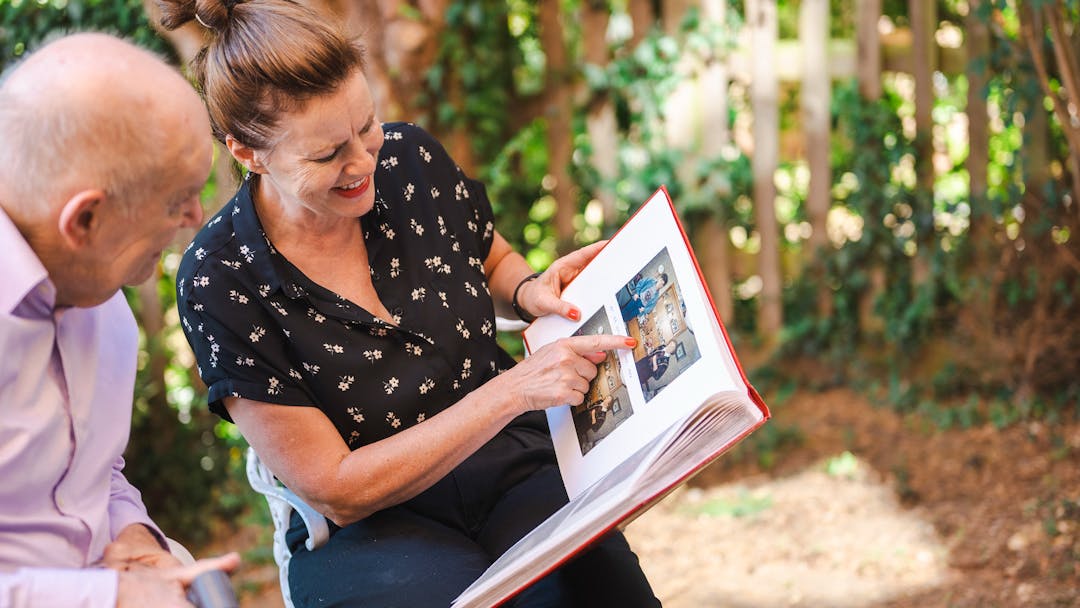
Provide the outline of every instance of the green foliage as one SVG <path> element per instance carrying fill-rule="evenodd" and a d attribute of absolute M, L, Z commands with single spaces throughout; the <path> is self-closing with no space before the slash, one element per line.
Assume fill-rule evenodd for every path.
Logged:
<path fill-rule="evenodd" d="M 4 66 L 17 59 L 47 38 L 64 32 L 79 31 L 101 31 L 123 36 L 145 47 L 163 54 L 172 54 L 171 48 L 157 36 L 150 26 L 140 0 L 0 0 L 0 66 Z"/>

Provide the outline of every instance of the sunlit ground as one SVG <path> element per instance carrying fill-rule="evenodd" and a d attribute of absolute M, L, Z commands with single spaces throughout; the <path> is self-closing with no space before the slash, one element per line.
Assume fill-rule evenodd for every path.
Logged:
<path fill-rule="evenodd" d="M 914 511 L 901 508 L 892 489 L 867 464 L 846 453 L 787 478 L 726 485 L 704 490 L 682 488 L 627 527 L 627 534 L 665 608 L 836 607 L 861 607 L 935 587 L 947 580 L 946 550 L 931 526 Z"/>

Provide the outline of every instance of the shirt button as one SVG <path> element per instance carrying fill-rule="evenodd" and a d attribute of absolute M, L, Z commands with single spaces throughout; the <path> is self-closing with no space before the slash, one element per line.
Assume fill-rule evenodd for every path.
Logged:
<path fill-rule="evenodd" d="M 393 316 L 401 316 L 403 313 L 403 308 L 399 307 L 396 307 L 391 311 Z"/>

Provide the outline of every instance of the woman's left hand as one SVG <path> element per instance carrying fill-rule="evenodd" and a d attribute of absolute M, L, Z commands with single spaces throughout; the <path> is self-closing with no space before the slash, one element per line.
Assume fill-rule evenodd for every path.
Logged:
<path fill-rule="evenodd" d="M 556 260 L 538 277 L 520 286 L 517 297 L 518 305 L 527 312 L 538 317 L 550 314 L 557 314 L 573 321 L 579 321 L 581 317 L 580 309 L 561 299 L 562 290 L 600 250 L 608 242 L 605 240 L 583 247 Z"/>

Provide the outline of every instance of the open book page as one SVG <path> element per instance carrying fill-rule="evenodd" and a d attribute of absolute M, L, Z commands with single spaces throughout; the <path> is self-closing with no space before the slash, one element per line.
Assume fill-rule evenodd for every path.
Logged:
<path fill-rule="evenodd" d="M 597 539 L 617 525 L 626 523 L 694 473 L 762 422 L 763 414 L 743 391 L 725 391 L 708 398 L 695 413 L 656 437 L 542 523 L 505 553 L 453 603 L 454 608 L 485 607 L 491 606 L 551 572 L 583 546 Z"/>
<path fill-rule="evenodd" d="M 556 339 L 573 334 L 613 333 L 637 338 L 637 348 L 611 353 L 601 365 L 583 404 L 546 410 L 567 493 L 572 499 L 656 437 L 657 429 L 666 429 L 681 420 L 713 394 L 725 390 L 748 391 L 720 325 L 666 190 L 661 189 L 650 199 L 565 289 L 562 297 L 580 308 L 584 317 L 578 324 L 557 316 L 541 317 L 524 332 L 528 348 L 533 351 Z"/>

